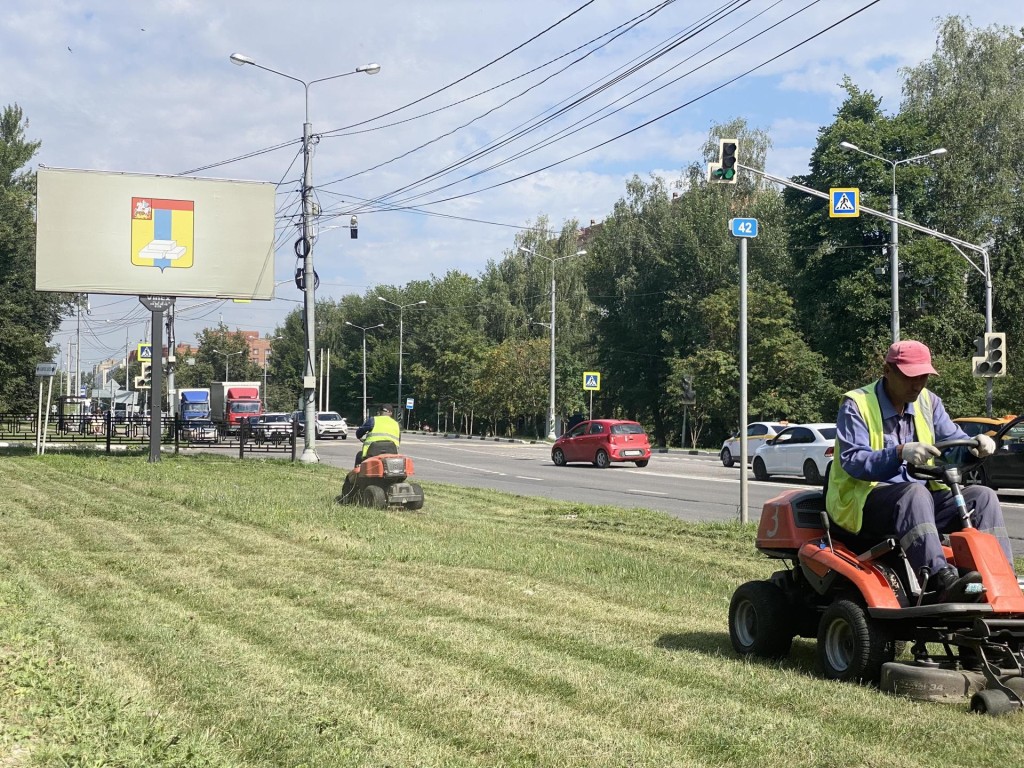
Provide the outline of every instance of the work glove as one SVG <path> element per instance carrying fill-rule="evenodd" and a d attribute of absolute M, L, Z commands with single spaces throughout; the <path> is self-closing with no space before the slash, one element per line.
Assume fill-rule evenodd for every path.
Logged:
<path fill-rule="evenodd" d="M 984 458 L 992 455 L 996 449 L 996 445 L 993 439 L 984 434 L 980 434 L 975 437 L 977 443 L 977 447 L 973 447 L 969 449 L 970 453 L 979 458 Z"/>
<path fill-rule="evenodd" d="M 925 465 L 931 458 L 941 456 L 940 452 L 934 445 L 917 442 L 910 442 L 904 444 L 902 448 L 902 457 L 905 462 L 916 465 Z"/>

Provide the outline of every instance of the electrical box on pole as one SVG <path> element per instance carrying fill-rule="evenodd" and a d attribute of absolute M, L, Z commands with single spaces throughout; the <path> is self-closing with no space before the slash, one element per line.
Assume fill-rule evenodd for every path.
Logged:
<path fill-rule="evenodd" d="M 975 377 L 993 378 L 1006 375 L 1006 342 L 1005 333 L 999 332 L 992 332 L 976 339 L 977 355 L 972 358 L 972 372 Z"/>

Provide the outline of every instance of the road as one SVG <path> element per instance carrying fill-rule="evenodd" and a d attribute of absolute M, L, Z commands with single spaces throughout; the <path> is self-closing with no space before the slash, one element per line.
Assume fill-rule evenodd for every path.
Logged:
<path fill-rule="evenodd" d="M 516 494 L 623 507 L 659 510 L 680 519 L 695 521 L 727 521 L 739 519 L 739 469 L 723 467 L 715 454 L 655 453 L 647 467 L 640 469 L 631 464 L 616 465 L 604 470 L 583 464 L 557 467 L 551 463 L 549 445 L 502 441 L 458 439 L 408 433 L 403 436 L 403 452 L 414 458 L 417 476 L 422 480 L 503 491 Z M 763 502 L 785 490 L 813 488 L 801 480 L 772 480 L 762 483 L 749 476 L 749 520 L 757 521 Z M 1014 552 L 1024 553 L 1024 492 L 999 492 Z M 322 462 L 345 468 L 351 467 L 359 442 L 353 441 L 318 441 L 317 450 Z"/>

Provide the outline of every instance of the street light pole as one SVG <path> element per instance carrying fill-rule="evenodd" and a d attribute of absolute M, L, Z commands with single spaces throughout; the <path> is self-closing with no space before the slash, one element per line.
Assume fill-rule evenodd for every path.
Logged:
<path fill-rule="evenodd" d="M 309 81 L 305 81 L 274 69 L 258 64 L 250 58 L 240 53 L 232 53 L 229 60 L 240 66 L 248 64 L 299 83 L 305 88 L 305 119 L 303 127 L 303 180 L 301 192 L 302 214 L 301 238 L 295 243 L 296 254 L 303 259 L 303 282 L 306 347 L 303 383 L 304 418 L 306 424 L 314 424 L 316 411 L 315 338 L 315 273 L 313 263 L 312 211 L 311 126 L 309 115 L 309 89 L 312 84 L 359 73 L 376 74 L 381 70 L 378 64 L 359 65 L 355 70 Z M 316 463 L 318 459 L 315 448 L 315 430 L 305 429 L 304 434 L 304 449 L 299 460 L 305 463 Z"/>
<path fill-rule="evenodd" d="M 224 381 L 226 382 L 230 381 L 229 370 L 229 358 L 233 355 L 242 355 L 245 351 L 227 352 L 223 352 L 215 348 L 212 351 L 225 357 L 225 374 Z"/>
<path fill-rule="evenodd" d="M 550 335 L 550 371 L 548 421 L 548 439 L 555 440 L 556 436 L 555 420 L 556 416 L 556 358 L 555 349 L 556 327 L 556 290 L 555 267 L 556 262 L 576 256 L 586 255 L 586 250 L 580 250 L 573 254 L 552 258 L 538 253 L 534 250 L 520 245 L 519 250 L 529 253 L 534 256 L 546 259 L 551 266 L 550 301 L 550 321 L 549 325 Z"/>
<path fill-rule="evenodd" d="M 413 306 L 423 305 L 427 304 L 426 300 L 420 300 L 420 301 L 402 305 L 390 301 L 379 295 L 376 297 L 382 301 L 398 308 L 400 313 L 400 326 L 399 343 L 398 366 L 398 399 L 397 408 L 403 409 L 404 405 L 402 401 L 402 385 L 403 353 L 404 319 L 403 317 L 404 309 Z M 401 424 L 401 415 L 399 411 L 400 419 Z"/>
<path fill-rule="evenodd" d="M 898 236 L 898 198 L 896 190 L 896 172 L 897 166 L 948 153 L 946 148 L 937 148 L 925 154 L 899 160 L 891 160 L 868 152 L 849 142 L 843 141 L 839 146 L 844 150 L 855 151 L 888 164 L 892 171 L 892 185 L 890 203 L 891 228 L 889 249 L 891 285 L 891 331 L 893 343 L 900 341 L 899 279 Z"/>
<path fill-rule="evenodd" d="M 362 366 L 363 392 L 362 396 L 363 402 L 363 423 L 367 422 L 368 416 L 367 383 L 366 358 L 366 331 L 385 327 L 382 323 L 374 326 L 366 327 L 359 326 L 345 320 L 345 324 L 362 331 Z"/>

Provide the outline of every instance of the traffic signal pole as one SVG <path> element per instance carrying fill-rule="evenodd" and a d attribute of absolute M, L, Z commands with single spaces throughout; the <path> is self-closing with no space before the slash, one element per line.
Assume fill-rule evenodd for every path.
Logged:
<path fill-rule="evenodd" d="M 985 292 L 985 333 L 993 333 L 993 286 L 988 252 L 986 248 L 898 217 L 895 213 L 885 213 L 860 204 L 859 210 L 890 222 L 893 227 L 893 241 L 896 241 L 896 227 L 900 225 L 907 228 L 949 243 L 984 278 Z M 736 167 L 761 177 L 767 180 L 802 192 L 809 195 L 829 200 L 829 194 L 768 173 L 755 168 L 736 163 Z M 993 404 L 992 379 L 986 378 L 986 414 L 991 417 Z M 964 251 L 966 250 L 981 257 L 982 266 L 978 266 Z M 895 198 L 892 207 L 895 209 Z"/>

